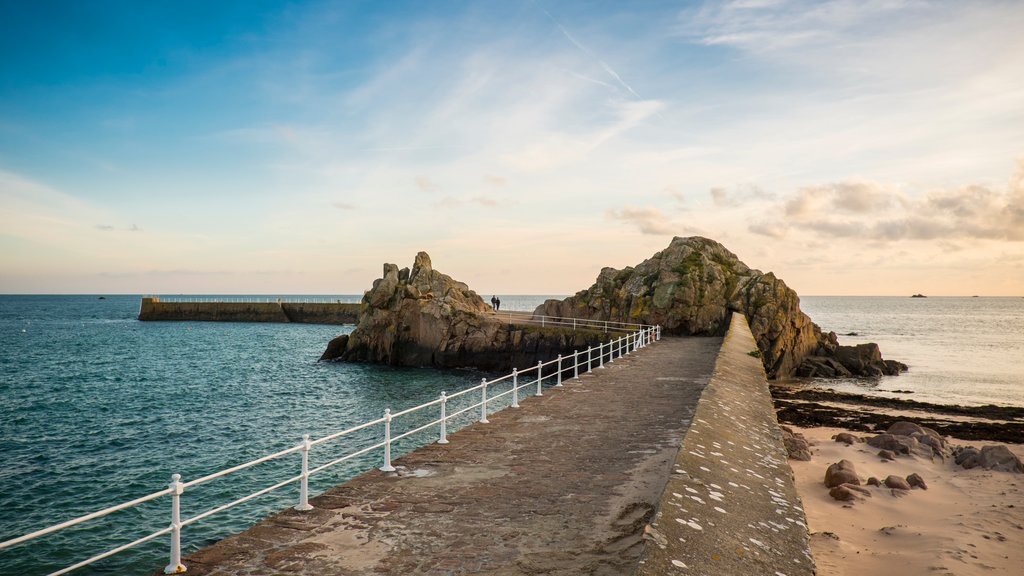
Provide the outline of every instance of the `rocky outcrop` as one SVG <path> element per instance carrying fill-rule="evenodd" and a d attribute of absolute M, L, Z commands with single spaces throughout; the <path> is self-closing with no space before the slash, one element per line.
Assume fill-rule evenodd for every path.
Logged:
<path fill-rule="evenodd" d="M 744 313 L 755 339 L 769 378 L 799 374 L 809 376 L 873 376 L 899 373 L 906 365 L 883 360 L 876 345 L 840 346 L 834 333 L 823 333 L 800 308 L 797 294 L 773 274 L 751 269 L 718 242 L 702 237 L 675 237 L 666 248 L 636 266 L 622 269 L 603 268 L 592 286 L 564 300 L 549 300 L 535 310 L 535 315 L 559 316 L 661 325 L 664 333 L 694 335 L 724 335 L 731 312 Z"/>
<path fill-rule="evenodd" d="M 351 334 L 340 336 L 331 341 L 321 359 L 381 363 L 404 366 L 473 367 L 484 369 L 504 370 L 514 367 L 525 368 L 535 365 L 538 360 L 548 361 L 560 354 L 567 355 L 608 340 L 608 333 L 583 330 L 570 331 L 530 326 L 509 326 L 493 313 L 491 307 L 466 285 L 434 269 L 427 253 L 419 252 L 411 269 L 400 269 L 394 264 L 384 264 L 382 277 L 376 280 L 362 299 L 357 326 Z"/>
<path fill-rule="evenodd" d="M 956 464 L 966 469 L 976 468 L 1016 473 L 1024 473 L 1024 463 L 1004 445 L 988 445 L 981 448 L 957 446 L 953 451 Z"/>

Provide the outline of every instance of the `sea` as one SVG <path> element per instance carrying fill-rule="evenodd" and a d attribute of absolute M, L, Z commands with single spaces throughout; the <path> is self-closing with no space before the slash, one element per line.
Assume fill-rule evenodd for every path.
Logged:
<path fill-rule="evenodd" d="M 299 444 L 304 433 L 315 438 L 381 417 L 386 407 L 396 412 L 472 386 L 488 375 L 474 370 L 441 370 L 317 362 L 328 341 L 352 328 L 326 325 L 138 321 L 139 295 L 20 296 L 0 295 L 0 542 L 166 488 L 172 473 L 186 481 Z M 803 297 L 801 306 L 823 329 L 838 332 L 842 344 L 877 342 L 886 356 L 911 366 L 903 375 L 878 379 L 808 380 L 797 384 L 941 403 L 1024 405 L 1024 298 L 941 298 Z M 167 497 L 0 551 L 0 575 L 43 575 L 166 527 L 171 520 Z M 188 490 L 181 496 L 184 519 L 298 474 L 300 462 L 296 454 Z M 182 538 L 184 555 L 248 527 L 268 514 L 298 503 L 296 484 L 184 527 Z M 75 574 L 151 574 L 168 562 L 168 538 L 164 536 L 81 569 Z M 379 449 L 310 478 L 313 495 L 382 463 Z M 318 466 L 353 450 L 352 446 L 379 441 L 371 428 L 351 438 L 319 446 L 310 453 L 311 466 Z M 502 296 L 502 310 L 532 310 L 550 296 Z M 436 439 L 436 428 L 409 437 L 395 445 L 396 456 Z M 283 298 L 358 301 L 355 295 L 284 296 Z M 450 429 L 469 424 L 477 415 L 467 412 Z M 410 430 L 432 414 L 405 423 Z"/>

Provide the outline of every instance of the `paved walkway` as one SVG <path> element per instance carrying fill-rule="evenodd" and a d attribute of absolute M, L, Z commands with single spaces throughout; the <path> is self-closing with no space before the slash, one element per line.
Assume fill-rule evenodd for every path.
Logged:
<path fill-rule="evenodd" d="M 712 373 L 721 338 L 665 338 L 660 342 L 538 397 L 526 397 L 520 407 L 489 416 L 490 424 L 476 423 L 450 436 L 448 446 L 429 445 L 395 461 L 400 473 L 368 472 L 310 501 L 316 509 L 305 513 L 289 510 L 270 517 L 247 531 L 199 551 L 184 561 L 192 575 L 332 574 L 342 576 L 370 574 L 417 575 L 493 574 L 597 575 L 634 574 L 643 549 L 642 535 L 665 485 L 700 394 Z"/>

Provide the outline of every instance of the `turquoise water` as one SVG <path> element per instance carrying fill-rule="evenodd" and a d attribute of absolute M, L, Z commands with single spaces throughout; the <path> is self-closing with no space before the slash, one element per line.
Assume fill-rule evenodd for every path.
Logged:
<path fill-rule="evenodd" d="M 386 407 L 395 411 L 436 399 L 441 390 L 453 391 L 476 385 L 483 375 L 473 371 L 444 371 L 316 362 L 329 339 L 351 328 L 311 325 L 137 321 L 139 296 L 0 296 L 0 541 L 165 488 L 172 473 L 180 473 L 185 481 L 298 444 L 305 432 L 314 438 L 380 417 Z M 43 538 L 34 543 L 0 551 L 0 574 L 43 574 L 168 526 L 169 500 L 163 499 Z M 188 517 L 299 473 L 299 455 L 194 488 L 182 497 L 182 515 Z M 183 533 L 184 553 L 241 530 L 270 512 L 295 504 L 299 487 L 294 485 L 186 528 Z M 164 537 L 80 571 L 84 574 L 145 574 L 167 563 L 168 539 Z M 310 480 L 315 493 L 380 464 L 380 450 Z M 311 467 L 379 440 L 379 427 L 348 441 L 313 449 Z M 398 445 L 396 454 L 437 439 L 434 429 Z M 396 426 L 395 434 L 438 416 L 432 413 Z M 504 303 L 531 307 L 524 300 L 505 297 Z"/>

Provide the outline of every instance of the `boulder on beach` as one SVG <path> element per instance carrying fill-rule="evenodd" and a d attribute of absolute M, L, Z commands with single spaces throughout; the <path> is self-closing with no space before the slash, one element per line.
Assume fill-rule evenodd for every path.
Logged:
<path fill-rule="evenodd" d="M 591 287 L 563 300 L 549 300 L 535 310 L 534 315 L 570 317 L 661 325 L 664 334 L 695 335 L 720 335 L 725 333 L 731 312 L 744 313 L 755 339 L 768 378 L 790 376 L 862 376 L 895 375 L 907 368 L 903 364 L 883 360 L 876 345 L 840 346 L 834 332 L 825 333 L 801 310 L 799 296 L 774 274 L 751 269 L 720 243 L 701 237 L 674 237 L 668 247 L 635 266 L 622 269 L 603 268 Z"/>
<path fill-rule="evenodd" d="M 861 482 L 856 472 L 854 464 L 848 460 L 844 459 L 836 463 L 830 465 L 826 470 L 824 480 L 825 487 L 833 488 L 842 484 L 849 484 L 859 486 Z"/>
<path fill-rule="evenodd" d="M 901 477 L 894 475 L 889 475 L 882 482 L 887 488 L 902 490 L 910 490 L 911 487 L 907 480 Z"/>
<path fill-rule="evenodd" d="M 830 488 L 829 495 L 833 498 L 840 501 L 856 501 L 861 499 L 861 496 L 871 497 L 872 495 L 868 489 L 852 484 L 844 483 Z"/>
<path fill-rule="evenodd" d="M 788 458 L 793 460 L 806 461 L 812 460 L 808 442 L 802 434 L 794 432 L 792 429 L 786 426 L 780 426 L 782 434 L 783 443 L 787 451 Z"/>
<path fill-rule="evenodd" d="M 867 443 L 871 446 L 882 449 L 883 452 L 890 451 L 896 455 L 913 455 L 930 459 L 936 457 L 943 459 L 949 455 L 949 447 L 946 441 L 934 430 L 908 421 L 899 421 L 890 426 L 886 432 L 867 439 Z M 879 456 L 885 458 L 889 455 L 880 452 Z"/>
<path fill-rule="evenodd" d="M 1024 465 L 1019 458 L 1004 445 L 991 445 L 978 448 L 957 446 L 953 452 L 956 463 L 966 469 L 977 468 L 1015 473 L 1024 473 Z"/>
<path fill-rule="evenodd" d="M 909 486 L 916 487 L 926 490 L 928 489 L 927 483 L 925 481 L 918 473 L 912 473 L 905 478 Z"/>
<path fill-rule="evenodd" d="M 836 442 L 844 443 L 848 445 L 864 441 L 851 433 L 846 432 L 842 432 L 832 436 L 832 439 Z"/>

